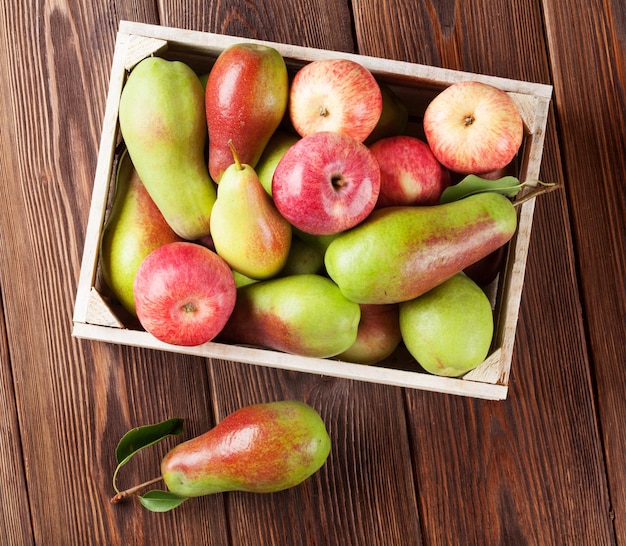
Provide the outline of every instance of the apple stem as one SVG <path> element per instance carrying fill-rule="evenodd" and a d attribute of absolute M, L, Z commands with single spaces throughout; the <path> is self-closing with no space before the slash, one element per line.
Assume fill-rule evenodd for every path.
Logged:
<path fill-rule="evenodd" d="M 228 144 L 231 150 L 236 168 L 238 170 L 243 170 L 242 166 L 232 139 L 229 139 Z"/>
<path fill-rule="evenodd" d="M 321 117 L 325 117 L 328 115 L 328 111 L 326 107 L 324 106 L 320 106 L 319 114 Z"/>
<path fill-rule="evenodd" d="M 163 477 L 158 477 L 153 479 L 120 492 L 119 492 L 109 500 L 113 504 L 117 503 L 135 494 L 152 485 L 161 481 Z"/>

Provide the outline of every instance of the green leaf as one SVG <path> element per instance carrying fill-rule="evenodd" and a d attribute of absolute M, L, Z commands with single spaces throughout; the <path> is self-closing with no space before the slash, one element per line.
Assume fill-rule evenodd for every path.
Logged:
<path fill-rule="evenodd" d="M 514 197 L 525 185 L 525 183 L 520 183 L 519 179 L 513 176 L 506 176 L 497 180 L 489 180 L 481 178 L 475 175 L 468 175 L 458 183 L 445 189 L 440 198 L 440 204 L 443 204 L 459 200 L 468 196 L 485 192 L 496 192 L 509 197 Z"/>
<path fill-rule="evenodd" d="M 152 445 L 171 435 L 178 435 L 182 433 L 183 429 L 183 420 L 179 418 L 173 418 L 157 424 L 138 427 L 129 431 L 122 437 L 117 446 L 116 451 L 116 459 L 119 464 L 123 464 L 137 452 L 144 448 Z"/>
<path fill-rule="evenodd" d="M 156 490 L 152 490 L 141 496 L 138 497 L 140 502 L 144 507 L 153 512 L 166 512 L 175 508 L 187 500 L 187 497 L 181 497 L 168 491 Z"/>
<path fill-rule="evenodd" d="M 117 475 L 121 467 L 129 461 L 138 451 L 155 444 L 169 436 L 182 434 L 183 428 L 183 419 L 177 418 L 172 418 L 153 425 L 147 425 L 132 429 L 123 436 L 119 442 L 116 449 L 116 459 L 118 464 L 113 476 L 113 486 L 116 492 L 119 493 L 116 483 Z"/>

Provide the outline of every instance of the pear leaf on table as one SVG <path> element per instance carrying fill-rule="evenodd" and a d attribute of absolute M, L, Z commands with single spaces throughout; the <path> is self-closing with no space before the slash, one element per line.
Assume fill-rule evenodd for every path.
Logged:
<path fill-rule="evenodd" d="M 495 192 L 511 198 L 516 196 L 523 187 L 533 184 L 537 184 L 541 186 L 540 190 L 537 193 L 545 191 L 545 187 L 554 186 L 554 184 L 544 182 L 537 180 L 528 181 L 521 183 L 517 177 L 511 176 L 506 176 L 496 180 L 484 179 L 476 175 L 469 174 L 458 183 L 445 189 L 440 198 L 439 204 L 443 204 L 453 202 L 475 194 L 486 192 Z M 531 192 L 532 195 L 536 195 L 536 192 Z"/>
<path fill-rule="evenodd" d="M 129 460 L 135 453 L 160 441 L 169 436 L 182 434 L 183 428 L 183 419 L 177 418 L 172 418 L 153 425 L 147 425 L 135 428 L 127 432 L 120 440 L 116 449 L 116 460 L 119 465 L 123 464 Z"/>
<path fill-rule="evenodd" d="M 142 496 L 138 496 L 140 503 L 147 509 L 153 512 L 167 512 L 177 507 L 185 501 L 188 497 L 182 497 L 168 491 L 158 490 L 150 490 Z"/>

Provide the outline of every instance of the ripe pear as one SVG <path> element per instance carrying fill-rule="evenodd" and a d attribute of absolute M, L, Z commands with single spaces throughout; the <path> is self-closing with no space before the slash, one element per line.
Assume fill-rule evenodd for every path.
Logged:
<path fill-rule="evenodd" d="M 290 250 L 285 264 L 280 272 L 280 276 L 284 276 L 309 273 L 317 274 L 322 270 L 324 261 L 324 253 L 312 245 L 296 237 L 292 237 Z"/>
<path fill-rule="evenodd" d="M 491 305 L 486 295 L 478 285 L 463 273 L 459 273 L 418 298 L 401 303 L 399 314 L 401 332 L 406 348 L 425 370 L 436 375 L 455 377 L 460 376 L 479 365 L 487 356 L 493 336 L 494 324 Z"/>
<path fill-rule="evenodd" d="M 131 72 L 121 94 L 119 109 L 119 120 L 121 132 L 136 169 L 150 195 L 172 229 L 183 239 L 195 240 L 210 234 L 209 219 L 216 196 L 215 186 L 209 175 L 204 156 L 206 137 L 206 125 L 203 87 L 198 77 L 189 66 L 179 61 L 170 61 L 157 57 L 150 57 L 141 61 Z"/>
<path fill-rule="evenodd" d="M 277 129 L 274 133 L 266 145 L 260 158 L 255 168 L 260 181 L 267 193 L 272 196 L 272 178 L 277 165 L 284 154 L 300 137 L 293 133 L 283 129 Z"/>
<path fill-rule="evenodd" d="M 401 135 L 405 133 L 408 123 L 409 117 L 407 107 L 388 85 L 382 82 L 378 82 L 382 96 L 382 112 L 377 124 L 365 141 L 366 145 L 370 145 L 378 140 L 388 137 Z"/>
<path fill-rule="evenodd" d="M 238 153 L 233 147 L 230 153 L 235 162 L 227 168 L 223 175 L 217 191 L 217 198 L 213 208 L 210 222 L 211 234 L 216 251 L 233 269 L 246 276 L 255 279 L 265 279 L 276 275 L 286 263 L 290 248 L 292 234 L 290 225 L 277 210 L 271 198 L 264 190 L 253 168 L 249 165 L 240 163 Z"/>
<path fill-rule="evenodd" d="M 296 486 L 316 472 L 323 466 L 330 453 L 331 442 L 324 423 L 318 412 L 305 403 L 294 400 L 287 400 L 246 406 L 229 415 L 215 427 L 204 434 L 176 446 L 162 459 L 161 474 L 169 490 L 183 497 L 194 497 L 228 491 L 243 491 L 257 493 L 272 493 Z"/>
<path fill-rule="evenodd" d="M 515 208 L 509 199 L 492 191 L 474 195 L 447 204 L 430 206 L 399 206 L 376 210 L 359 226 L 338 236 L 329 246 L 325 255 L 325 265 L 330 278 L 336 283 L 347 298 L 358 303 L 398 303 L 418 297 L 511 240 L 517 226 L 517 216 Z"/>
<path fill-rule="evenodd" d="M 232 140 L 238 152 L 241 162 L 255 168 L 267 143 L 283 119 L 287 106 L 289 82 L 285 62 L 277 50 L 269 46 L 252 43 L 239 43 L 226 48 L 218 57 L 209 74 L 206 87 L 205 103 L 209 137 L 209 171 L 213 179 L 219 184 L 224 172 L 232 163 L 232 155 L 228 142 Z"/>
<path fill-rule="evenodd" d="M 235 308 L 218 338 L 225 342 L 254 345 L 298 355 L 325 358 L 337 355 L 352 345 L 356 339 L 360 315 L 359 305 L 345 298 L 334 283 L 325 277 L 313 274 L 302 274 L 262 281 L 238 288 Z"/>
<path fill-rule="evenodd" d="M 390 356 L 401 342 L 401 335 L 399 325 L 399 304 L 360 304 L 361 316 L 356 339 L 352 346 L 335 358 L 349 362 L 369 365 L 378 363 Z"/>
<path fill-rule="evenodd" d="M 100 248 L 100 265 L 104 281 L 127 311 L 136 317 L 133 283 L 139 267 L 144 258 L 154 250 L 163 245 L 181 240 L 171 228 L 149 195 L 141 181 L 127 152 L 124 152 L 119 161 L 116 176 L 115 192 L 110 212 L 103 229 Z"/>

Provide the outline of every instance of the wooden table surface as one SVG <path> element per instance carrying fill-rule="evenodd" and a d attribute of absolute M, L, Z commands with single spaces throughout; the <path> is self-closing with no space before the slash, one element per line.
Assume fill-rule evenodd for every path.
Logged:
<path fill-rule="evenodd" d="M 0 441 L 0 543 L 14 545 L 300 545 L 626 545 L 626 244 L 626 9 L 623 0 L 483 0 L 453 1 L 360 0 L 174 1 L 135 0 L 131 2 L 3 0 L 0 6 L 0 304 L 0 410 L 2 417 Z M 562 186 L 537 201 L 507 401 L 486 401 L 131 348 L 72 338 L 72 317 L 115 38 L 120 19 L 359 53 L 554 85 L 541 177 Z M 322 470 L 298 488 L 265 496 L 230 492 L 193 500 L 166 514 L 149 513 L 135 501 L 110 505 L 115 446 L 122 434 L 132 427 L 176 416 L 186 419 L 184 437 L 196 436 L 242 404 L 287 398 L 303 399 L 321 412 L 333 439 L 332 455 Z M 124 483 L 152 477 L 162 451 L 146 450 L 125 468 Z"/>

